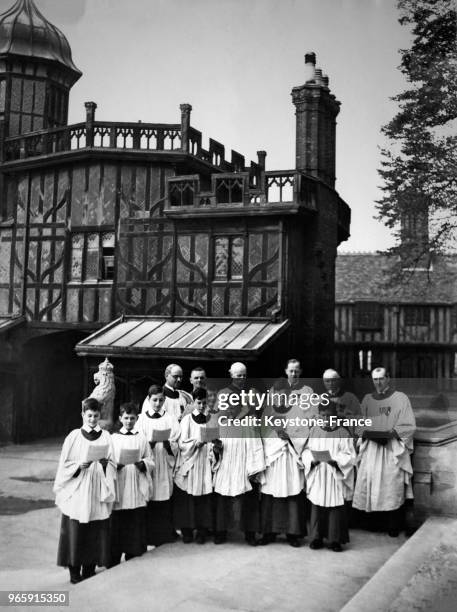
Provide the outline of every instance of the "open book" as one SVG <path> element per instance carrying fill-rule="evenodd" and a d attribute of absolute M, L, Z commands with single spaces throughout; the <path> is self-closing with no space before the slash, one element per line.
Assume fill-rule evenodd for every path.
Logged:
<path fill-rule="evenodd" d="M 322 451 L 315 450 L 311 450 L 313 461 L 318 462 L 327 462 L 332 461 L 332 458 L 328 450 L 320 450 Z"/>
<path fill-rule="evenodd" d="M 215 439 L 219 438 L 220 434 L 219 427 L 211 427 L 207 426 L 205 427 L 201 427 L 199 430 L 199 437 L 200 435 L 199 441 L 202 442 L 210 442 Z"/>
<path fill-rule="evenodd" d="M 152 431 L 152 437 L 151 441 L 154 442 L 163 442 L 169 440 L 171 429 L 160 430 L 156 429 Z"/>
<path fill-rule="evenodd" d="M 372 440 L 381 439 L 379 438 L 387 439 L 391 439 L 395 437 L 395 433 L 390 430 L 379 430 L 365 429 L 364 431 L 364 435 L 367 439 Z"/>

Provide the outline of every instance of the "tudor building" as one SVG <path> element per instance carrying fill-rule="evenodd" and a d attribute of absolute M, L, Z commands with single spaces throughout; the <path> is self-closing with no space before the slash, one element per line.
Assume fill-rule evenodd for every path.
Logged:
<path fill-rule="evenodd" d="M 164 363 L 177 359 L 185 367 L 200 362 L 212 376 L 225 376 L 229 359 L 248 360 L 252 375 L 275 376 L 282 370 L 282 360 L 296 354 L 312 376 L 332 360 L 336 246 L 349 235 L 350 211 L 335 190 L 335 122 L 340 106 L 328 88 L 328 78 L 315 68 L 315 54 L 305 56 L 310 78 L 291 92 L 296 112 L 296 168 L 284 171 L 266 171 L 266 153 L 259 150 L 257 161 L 247 164 L 244 156 L 234 150 L 227 156 L 224 146 L 211 138 L 205 149 L 201 133 L 191 125 L 191 105 L 182 103 L 180 119 L 176 124 L 99 122 L 95 102 L 87 102 L 83 121 L 71 126 L 67 122 L 70 87 L 80 78 L 65 36 L 42 16 L 32 0 L 19 0 L 0 19 L 0 172 L 1 186 L 0 257 L 0 440 L 21 440 L 64 433 L 79 420 L 79 401 L 89 387 L 93 370 L 106 355 L 116 367 L 118 400 L 141 397 L 153 377 L 161 378 Z"/>

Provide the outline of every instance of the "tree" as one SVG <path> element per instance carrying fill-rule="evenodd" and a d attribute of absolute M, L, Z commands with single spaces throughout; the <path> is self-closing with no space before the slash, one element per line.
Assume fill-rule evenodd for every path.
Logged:
<path fill-rule="evenodd" d="M 381 199 L 377 203 L 378 218 L 395 233 L 396 245 L 387 252 L 399 256 L 403 269 L 414 269 L 429 263 L 432 255 L 457 246 L 457 19 L 455 0 L 398 0 L 399 22 L 410 29 L 413 37 L 410 49 L 401 50 L 401 63 L 399 68 L 406 78 L 409 88 L 392 98 L 398 105 L 398 111 L 391 121 L 381 129 L 390 146 L 383 148 L 380 174 L 383 180 Z"/>

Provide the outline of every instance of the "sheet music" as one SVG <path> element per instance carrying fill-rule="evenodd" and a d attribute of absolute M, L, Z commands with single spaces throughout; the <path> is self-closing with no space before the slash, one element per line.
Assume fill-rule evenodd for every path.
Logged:
<path fill-rule="evenodd" d="M 126 465 L 132 464 L 138 462 L 140 459 L 140 453 L 139 449 L 131 449 L 121 448 L 119 458 L 119 463 Z"/>
<path fill-rule="evenodd" d="M 87 449 L 85 460 L 87 462 L 97 461 L 101 459 L 107 458 L 108 452 L 108 445 L 100 445 L 90 444 Z"/>

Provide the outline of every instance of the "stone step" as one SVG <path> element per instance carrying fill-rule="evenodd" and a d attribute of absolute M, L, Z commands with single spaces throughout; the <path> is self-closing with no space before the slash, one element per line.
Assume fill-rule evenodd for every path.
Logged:
<path fill-rule="evenodd" d="M 340 612 L 360 612 L 368 610 L 372 612 L 403 612 L 407 610 L 418 612 L 446 611 L 445 602 L 455 602 L 457 595 L 457 519 L 449 517 L 430 517 L 412 537 L 394 553 L 363 587 L 353 596 Z M 443 608 L 437 603 L 441 597 L 443 601 Z M 443 563 L 447 555 L 447 564 Z"/>

